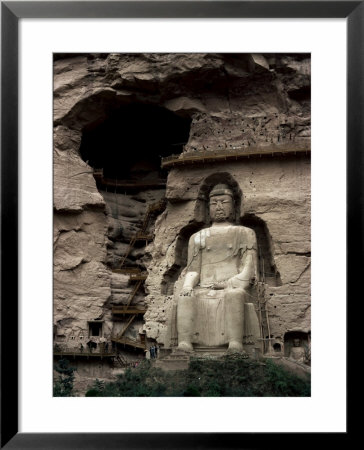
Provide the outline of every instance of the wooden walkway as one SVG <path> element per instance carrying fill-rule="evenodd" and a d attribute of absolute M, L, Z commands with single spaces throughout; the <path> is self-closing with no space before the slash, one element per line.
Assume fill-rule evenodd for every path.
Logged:
<path fill-rule="evenodd" d="M 139 315 L 143 315 L 146 311 L 146 309 L 140 309 L 134 306 L 131 306 L 132 301 L 139 290 L 143 285 L 148 275 L 147 271 L 143 271 L 138 268 L 123 266 L 134 245 L 137 240 L 145 240 L 147 245 L 147 241 L 153 240 L 153 235 L 148 233 L 148 227 L 153 216 L 164 209 L 167 201 L 163 199 L 149 206 L 144 217 L 141 227 L 132 237 L 126 250 L 123 256 L 119 267 L 113 270 L 114 273 L 119 273 L 128 275 L 130 281 L 136 282 L 133 287 L 132 291 L 129 295 L 125 305 L 116 305 L 112 307 L 113 320 L 118 321 L 123 320 L 124 316 L 127 315 L 123 329 L 115 336 L 111 336 L 111 341 L 117 344 L 121 344 L 125 346 L 142 349 L 146 349 L 146 343 L 144 339 L 138 341 L 125 337 L 126 332 L 133 322 Z"/>
<path fill-rule="evenodd" d="M 103 169 L 94 169 L 93 173 L 96 181 L 99 185 L 115 189 L 150 189 L 165 188 L 166 184 L 166 179 L 159 178 L 155 179 L 135 180 L 126 180 L 106 178 L 104 176 Z"/>
<path fill-rule="evenodd" d="M 137 281 L 142 280 L 142 281 L 147 279 L 147 273 L 148 272 L 139 270 L 139 269 L 134 272 L 129 272 L 126 270 L 122 268 L 117 268 L 119 269 L 112 269 L 112 272 L 115 273 L 125 274 L 129 275 L 129 279 L 132 281 Z"/>
<path fill-rule="evenodd" d="M 121 306 L 112 306 L 112 314 L 118 315 L 120 314 L 124 315 L 125 314 L 133 314 L 131 315 L 144 314 L 146 311 L 146 309 L 140 309 L 131 307 L 127 308 L 123 305 L 119 305 Z"/>
<path fill-rule="evenodd" d="M 140 341 L 133 340 L 126 337 L 119 337 L 121 338 L 116 337 L 115 338 L 111 338 L 112 341 L 116 343 L 125 345 L 130 346 L 135 348 L 146 349 L 146 344 Z"/>
<path fill-rule="evenodd" d="M 69 348 L 67 349 L 60 349 L 54 350 L 53 355 L 56 356 L 69 357 L 73 357 L 73 359 L 75 359 L 79 357 L 88 359 L 91 358 L 101 358 L 99 359 L 108 358 L 112 358 L 116 357 L 116 353 L 107 351 L 109 352 L 92 351 L 90 352 L 88 348 L 85 348 L 83 352 L 79 349 L 75 349 Z"/>
<path fill-rule="evenodd" d="M 235 161 L 241 159 L 267 157 L 279 157 L 300 154 L 310 154 L 310 149 L 309 145 L 298 148 L 282 146 L 277 145 L 268 149 L 255 147 L 236 147 L 233 149 L 227 149 L 224 151 L 203 151 L 187 152 L 162 158 L 161 165 L 162 168 L 166 169 L 177 166 L 196 164 L 201 164 L 214 162 Z"/>

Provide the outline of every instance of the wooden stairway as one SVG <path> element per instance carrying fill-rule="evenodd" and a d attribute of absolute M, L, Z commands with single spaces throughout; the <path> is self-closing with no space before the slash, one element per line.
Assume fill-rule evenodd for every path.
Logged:
<path fill-rule="evenodd" d="M 114 342 L 120 344 L 131 346 L 135 348 L 145 349 L 146 345 L 145 341 L 138 341 L 125 337 L 126 332 L 132 323 L 139 314 L 143 314 L 147 311 L 145 309 L 141 309 L 131 306 L 132 301 L 142 286 L 147 277 L 147 272 L 135 267 L 125 267 L 124 264 L 135 244 L 137 240 L 145 240 L 146 242 L 153 240 L 153 235 L 147 232 L 150 221 L 154 214 L 164 209 L 165 205 L 165 200 L 162 200 L 149 206 L 144 217 L 142 225 L 139 231 L 134 234 L 130 240 L 126 251 L 122 258 L 119 268 L 113 270 L 114 273 L 129 274 L 129 281 L 136 282 L 131 292 L 128 297 L 125 305 L 112 306 L 112 314 L 116 316 L 119 315 L 128 315 L 130 316 L 125 326 L 118 334 L 110 339 Z"/>

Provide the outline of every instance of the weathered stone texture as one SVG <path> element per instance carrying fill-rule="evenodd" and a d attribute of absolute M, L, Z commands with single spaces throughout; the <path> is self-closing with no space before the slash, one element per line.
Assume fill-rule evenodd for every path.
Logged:
<path fill-rule="evenodd" d="M 59 325 L 57 333 L 64 336 L 62 323 L 66 318 L 68 326 L 65 335 L 70 335 L 71 331 L 84 332 L 84 336 L 88 336 L 87 320 L 94 320 L 102 317 L 104 305 L 111 295 L 110 284 L 110 273 L 105 264 L 106 260 L 106 229 L 105 213 L 96 211 L 85 211 L 79 214 L 61 213 L 56 213 L 54 217 L 54 322 Z"/>
<path fill-rule="evenodd" d="M 90 166 L 82 160 L 79 150 L 83 131 L 101 124 L 117 108 L 135 103 L 161 106 L 181 116 L 191 118 L 190 137 L 184 148 L 185 155 L 197 151 L 232 151 L 237 148 L 292 149 L 310 149 L 310 55 L 250 54 L 239 55 L 219 54 L 95 54 L 56 58 L 54 66 L 54 233 L 54 322 L 58 324 L 58 336 L 69 336 L 76 330 L 85 330 L 88 320 L 103 318 L 106 337 L 118 331 L 121 325 L 111 322 L 111 304 L 125 304 L 132 288 L 125 276 L 111 273 L 111 267 L 118 264 L 127 247 L 129 239 L 141 224 L 147 206 L 163 197 L 164 190 L 146 191 L 133 195 L 98 191 Z M 145 248 L 132 250 L 128 261 L 137 267 L 148 267 L 148 278 L 145 284 L 147 298 L 141 290 L 132 304 L 148 306 L 144 324 L 138 320 L 128 331 L 128 336 L 135 337 L 144 326 L 147 337 L 167 346 L 171 343 L 174 309 L 173 290 L 165 291 L 165 274 L 175 270 L 177 279 L 183 268 L 185 253 L 182 240 L 202 226 L 207 226 L 203 203 L 199 197 L 200 186 L 209 175 L 216 173 L 229 173 L 237 182 L 243 194 L 240 216 L 253 215 L 265 222 L 270 238 L 272 255 L 281 280 L 281 285 L 267 287 L 272 334 L 283 337 L 286 331 L 297 329 L 308 331 L 310 327 L 309 300 L 310 288 L 310 164 L 308 156 L 246 159 L 234 162 L 175 168 L 169 172 L 166 194 L 168 206 L 149 231 L 156 233 L 154 242 Z"/>
<path fill-rule="evenodd" d="M 92 170 L 79 156 L 79 148 L 81 140 L 81 133 L 62 126 L 57 126 L 54 131 L 53 173 L 54 177 L 54 209 L 57 211 L 82 212 L 84 208 L 104 208 L 105 204 L 103 199 L 97 189 Z"/>
<path fill-rule="evenodd" d="M 176 254 L 177 237 L 182 229 L 192 223 L 203 221 L 203 216 L 199 211 L 199 188 L 206 178 L 215 173 L 230 173 L 238 183 L 243 195 L 241 210 L 241 218 L 248 214 L 256 216 L 264 221 L 270 234 L 272 251 L 274 262 L 281 278 L 282 286 L 268 288 L 269 310 L 272 314 L 272 334 L 284 335 L 286 331 L 294 329 L 310 330 L 310 315 L 306 313 L 310 300 L 310 161 L 304 156 L 297 159 L 253 159 L 243 162 L 227 163 L 219 165 L 198 166 L 172 170 L 168 178 L 167 197 L 170 201 L 167 210 L 158 221 L 152 254 L 153 266 L 149 268 L 149 276 L 147 282 L 149 297 L 147 297 L 149 308 L 145 316 L 147 332 L 163 342 L 168 339 L 169 316 L 172 312 L 171 297 L 159 295 L 164 275 L 172 266 L 178 258 Z M 281 323 L 274 318 L 280 318 Z"/>
<path fill-rule="evenodd" d="M 157 104 L 179 114 L 192 118 L 191 132 L 186 151 L 226 148 L 230 149 L 235 146 L 248 146 L 292 145 L 309 147 L 310 131 L 310 60 L 308 55 L 297 56 L 273 55 L 269 57 L 263 55 L 193 54 L 143 54 L 135 55 L 111 54 L 106 57 L 91 55 L 58 60 L 55 64 L 54 75 L 54 118 L 56 124 L 62 124 L 78 131 L 107 119 L 108 113 L 119 106 L 137 102 Z"/>

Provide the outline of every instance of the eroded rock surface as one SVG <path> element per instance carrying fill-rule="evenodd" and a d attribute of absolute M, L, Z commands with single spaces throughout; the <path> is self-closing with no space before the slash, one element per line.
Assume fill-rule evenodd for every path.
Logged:
<path fill-rule="evenodd" d="M 239 184 L 243 197 L 240 213 L 242 222 L 246 216 L 258 217 L 264 222 L 269 232 L 271 250 L 276 270 L 280 276 L 280 285 L 267 285 L 266 290 L 272 334 L 283 339 L 285 332 L 294 329 L 310 331 L 310 165 L 305 156 L 298 159 L 288 159 L 283 161 L 279 159 L 262 160 L 258 159 L 230 164 L 226 163 L 222 166 L 194 167 L 172 170 L 169 176 L 167 190 L 167 197 L 170 201 L 166 211 L 157 221 L 156 232 L 152 254 L 153 266 L 149 268 L 147 286 L 150 293 L 148 304 L 154 305 L 145 314 L 147 332 L 163 341 L 170 339 L 168 322 L 173 314 L 173 291 L 179 289 L 178 283 L 169 290 L 170 296 L 161 297 L 160 290 L 165 282 L 165 274 L 178 262 L 183 265 L 177 269 L 183 277 L 182 270 L 187 261 L 179 259 L 178 239 L 181 235 L 181 230 L 193 226 L 200 227 L 202 222 L 206 227 L 206 219 L 201 211 L 199 192 L 204 180 L 213 175 L 227 173 L 231 174 Z M 273 269 L 265 268 L 266 276 Z M 178 281 L 176 276 L 171 283 Z"/>
<path fill-rule="evenodd" d="M 98 190 L 92 167 L 80 157 L 80 147 L 83 133 L 101 124 L 117 109 L 137 104 L 157 105 L 191 121 L 188 141 L 184 143 L 183 152 L 187 155 L 200 152 L 233 152 L 237 150 L 262 149 L 267 150 L 310 149 L 310 55 L 252 54 L 88 54 L 75 56 L 57 55 L 54 66 L 54 321 L 59 339 L 67 345 L 79 346 L 76 334 L 88 337 L 88 320 L 104 320 L 104 335 L 108 340 L 123 324 L 112 321 L 111 306 L 126 304 L 133 286 L 125 275 L 112 273 L 111 269 L 119 264 L 127 249 L 130 238 L 140 227 L 147 207 L 165 195 L 168 201 L 166 209 L 150 227 L 155 239 L 149 245 L 132 248 L 127 263 L 149 272 L 145 287 L 133 298 L 133 304 L 148 309 L 143 321 L 138 320 L 128 329 L 127 336 L 137 338 L 143 328 L 148 337 L 166 347 L 173 345 L 175 304 L 173 293 L 181 283 L 186 257 L 186 243 L 193 232 L 209 224 L 200 190 L 207 178 L 219 174 L 230 174 L 241 190 L 240 220 L 255 220 L 266 240 L 261 246 L 270 250 L 273 269 L 272 282 L 267 283 L 266 291 L 272 336 L 283 345 L 284 334 L 291 330 L 310 331 L 310 161 L 308 155 L 277 156 L 197 165 L 179 166 L 170 170 L 165 191 L 142 189 L 133 194 Z"/>

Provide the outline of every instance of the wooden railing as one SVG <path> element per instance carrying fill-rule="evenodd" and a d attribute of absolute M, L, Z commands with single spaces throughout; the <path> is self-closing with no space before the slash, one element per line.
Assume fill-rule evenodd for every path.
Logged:
<path fill-rule="evenodd" d="M 126 308 L 126 305 L 122 305 L 118 306 L 112 306 L 112 314 L 144 314 L 146 311 L 146 309 L 140 309 L 133 307 Z"/>
<path fill-rule="evenodd" d="M 145 271 L 140 271 L 140 273 L 136 273 L 130 274 L 130 280 L 135 281 L 142 281 L 147 279 L 148 273 Z"/>
<path fill-rule="evenodd" d="M 113 269 L 113 272 L 130 275 L 132 274 L 137 275 L 141 273 L 141 269 L 140 269 L 136 267 L 124 267 L 117 269 Z"/>
<path fill-rule="evenodd" d="M 55 346 L 52 353 L 56 356 L 72 356 L 74 357 L 79 356 L 83 356 L 90 357 L 88 356 L 99 357 L 115 357 L 116 353 L 112 350 L 106 350 L 101 347 L 96 349 L 91 348 L 86 345 L 82 351 L 80 347 L 76 348 L 67 348 Z M 111 344 L 108 345 L 111 347 Z"/>
<path fill-rule="evenodd" d="M 253 157 L 286 155 L 290 154 L 305 153 L 310 153 L 310 146 L 301 144 L 300 147 L 294 147 L 294 145 L 284 144 L 266 147 L 234 147 L 230 149 L 220 150 L 192 151 L 179 154 L 174 154 L 161 159 L 161 168 L 167 168 L 180 165 L 218 161 L 230 161 L 245 158 Z"/>
<path fill-rule="evenodd" d="M 98 183 L 102 184 L 102 185 L 114 188 L 122 188 L 126 189 L 133 188 L 152 188 L 165 187 L 166 183 L 166 179 L 162 178 L 136 180 L 126 179 L 120 179 L 114 178 L 116 179 L 108 178 L 104 177 L 104 173 L 102 168 L 97 170 L 97 168 L 93 170 L 93 174 Z"/>
<path fill-rule="evenodd" d="M 116 343 L 131 346 L 136 348 L 145 349 L 146 347 L 146 343 L 139 341 L 133 340 L 124 336 L 123 336 L 119 338 L 117 337 L 112 337 L 111 340 Z"/>

